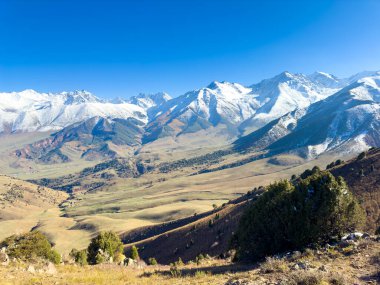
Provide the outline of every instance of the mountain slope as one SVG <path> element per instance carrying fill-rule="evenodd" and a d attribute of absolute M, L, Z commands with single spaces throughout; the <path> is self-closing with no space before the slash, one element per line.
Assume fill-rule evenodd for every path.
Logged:
<path fill-rule="evenodd" d="M 251 90 L 237 83 L 219 82 L 213 82 L 207 87 L 194 91 L 189 92 L 179 97 L 170 100 L 158 108 L 155 108 L 152 116 L 152 120 L 147 126 L 144 141 L 148 142 L 167 135 L 172 135 L 176 136 L 186 133 L 191 133 L 221 124 L 228 126 L 235 126 L 242 121 L 252 115 L 258 106 L 258 103 L 253 96 L 247 96 Z M 237 130 L 231 130 L 235 135 Z"/>
<path fill-rule="evenodd" d="M 200 253 L 217 257 L 225 255 L 229 248 L 231 238 L 236 230 L 241 216 L 249 203 L 254 202 L 264 189 L 262 188 L 256 191 L 253 191 L 237 199 L 231 201 L 225 205 L 213 211 L 203 213 L 198 216 L 190 217 L 165 223 L 136 229 L 123 234 L 122 237 L 127 249 L 134 245 L 141 249 L 140 256 L 145 259 L 154 256 L 160 263 L 167 264 L 177 261 L 179 256 L 185 261 L 194 260 Z M 338 165 L 328 170 L 335 176 L 342 176 L 353 193 L 359 200 L 366 211 L 367 217 L 367 221 L 365 229 L 371 233 L 375 232 L 380 226 L 380 212 L 379 208 L 380 200 L 380 185 L 379 181 L 380 173 L 380 149 L 372 149 L 366 153 L 366 155 L 363 159 L 354 158 L 346 162 L 342 162 Z"/>
<path fill-rule="evenodd" d="M 243 131 L 260 128 L 269 122 L 297 108 L 303 108 L 336 92 L 343 84 L 333 76 L 323 73 L 308 77 L 301 74 L 292 74 L 288 72 L 284 72 L 272 78 L 265 80 L 248 88 L 236 83 L 222 82 L 213 82 L 208 86 L 173 99 L 159 106 L 153 108 L 144 141 L 148 142 L 167 135 L 177 136 L 186 133 L 192 133 L 200 130 L 223 125 L 227 127 L 227 134 L 233 137 Z"/>
<path fill-rule="evenodd" d="M 39 93 L 33 90 L 26 90 L 21 92 L 4 93 L 0 93 L 0 133 L 43 131 L 59 130 L 74 123 L 81 122 L 96 116 L 108 118 L 117 118 L 126 119 L 131 117 L 139 120 L 143 122 L 147 120 L 146 112 L 140 107 L 136 105 L 126 103 L 120 104 L 109 103 L 99 99 L 86 91 L 65 92 L 57 94 L 47 93 Z"/>
<path fill-rule="evenodd" d="M 82 152 L 82 158 L 90 160 L 101 158 L 114 158 L 118 154 L 109 148 L 109 143 L 131 147 L 136 146 L 141 144 L 142 131 L 143 123 L 133 118 L 123 119 L 107 119 L 100 117 L 94 117 L 85 121 L 71 125 L 53 134 L 49 137 L 45 139 L 29 145 L 15 152 L 16 156 L 21 158 L 32 159 L 42 163 L 51 163 L 66 162 L 70 159 L 61 152 L 63 146 L 71 142 L 76 142 L 75 147 L 77 150 Z"/>
<path fill-rule="evenodd" d="M 333 168 L 329 169 L 334 176 L 343 176 L 352 191 L 358 198 L 366 212 L 367 216 L 366 226 L 366 230 L 373 232 L 380 228 L 380 148 L 368 150 L 363 158 L 355 158 L 347 162 Z"/>
<path fill-rule="evenodd" d="M 125 102 L 132 104 L 139 106 L 144 109 L 147 110 L 151 108 L 162 104 L 172 99 L 170 95 L 164 92 L 161 92 L 153 94 L 147 94 L 141 93 L 138 95 L 132 97 Z"/>
<path fill-rule="evenodd" d="M 41 215 L 49 209 L 58 207 L 61 202 L 68 198 L 67 194 L 63 192 L 54 190 L 14 178 L 0 175 L 0 240 L 12 234 L 25 232 L 30 230 L 39 223 L 39 215 Z"/>
<path fill-rule="evenodd" d="M 235 148 L 242 150 L 249 148 L 257 148 L 261 149 L 266 148 L 275 153 L 295 151 L 309 157 L 313 157 L 326 151 L 333 150 L 344 152 L 358 152 L 369 148 L 369 146 L 380 146 L 380 103 L 380 75 L 362 78 L 356 82 L 344 88 L 335 94 L 306 108 L 291 112 L 283 116 L 279 119 L 273 121 L 264 127 L 248 135 L 241 138 L 234 143 Z"/>
<path fill-rule="evenodd" d="M 358 152 L 366 149 L 370 146 L 380 146 L 380 76 L 374 76 L 361 79 L 357 82 L 350 85 L 329 98 L 311 105 L 304 116 L 298 120 L 297 125 L 291 133 L 269 146 L 269 150 L 280 151 L 287 151 L 297 149 L 303 150 L 307 156 L 314 156 L 326 151 L 340 148 L 340 151 L 349 152 Z"/>
<path fill-rule="evenodd" d="M 323 99 L 333 94 L 341 88 L 340 82 L 332 76 L 325 73 L 316 73 L 308 77 L 302 74 L 293 74 L 288 72 L 284 72 L 274 77 L 260 82 L 260 83 L 252 85 L 252 94 L 258 101 L 260 106 L 252 117 L 247 120 L 240 125 L 240 129 L 246 132 L 250 130 L 255 130 L 261 127 L 275 119 L 283 115 L 296 109 L 304 108 L 315 102 Z"/>

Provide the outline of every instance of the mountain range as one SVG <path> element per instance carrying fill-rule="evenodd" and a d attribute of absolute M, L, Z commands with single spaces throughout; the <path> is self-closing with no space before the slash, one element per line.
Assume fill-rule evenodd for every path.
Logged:
<path fill-rule="evenodd" d="M 191 135 L 205 129 L 209 134 L 215 130 L 228 142 L 233 142 L 232 147 L 236 150 L 267 150 L 274 153 L 285 152 L 296 152 L 308 157 L 313 157 L 330 150 L 341 152 L 357 152 L 371 146 L 380 146 L 379 120 L 380 116 L 380 72 L 361 72 L 348 78 L 340 79 L 328 73 L 318 72 L 308 75 L 284 72 L 274 77 L 246 87 L 238 83 L 220 82 L 215 81 L 203 88 L 189 92 L 173 99 L 167 93 L 143 94 L 126 99 L 120 98 L 109 101 L 100 99 L 86 91 L 63 92 L 58 94 L 37 92 L 32 90 L 8 93 L 0 93 L 0 134 L 10 134 L 24 132 L 53 132 L 48 138 L 31 144 L 15 152 L 17 156 L 42 161 L 54 161 L 65 162 L 68 158 L 60 151 L 64 145 L 71 142 L 78 142 L 77 147 L 83 151 L 82 158 L 93 159 L 100 157 L 114 157 L 118 155 L 113 146 L 137 147 L 168 136 L 175 137 Z"/>

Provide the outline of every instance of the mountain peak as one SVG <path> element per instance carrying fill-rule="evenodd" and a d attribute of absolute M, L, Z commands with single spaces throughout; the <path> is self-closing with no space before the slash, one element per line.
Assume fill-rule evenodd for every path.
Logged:
<path fill-rule="evenodd" d="M 310 80 L 316 84 L 320 85 L 327 88 L 342 88 L 345 84 L 344 82 L 335 76 L 331 74 L 325 72 L 317 71 L 307 76 L 309 80 Z"/>
<path fill-rule="evenodd" d="M 313 76 L 316 77 L 323 77 L 335 80 L 337 80 L 337 77 L 331 74 L 325 72 L 319 71 L 317 71 L 310 75 L 312 78 Z"/>
<path fill-rule="evenodd" d="M 294 74 L 289 72 L 290 71 L 284 71 L 275 77 L 278 77 L 276 78 L 285 79 L 292 79 L 294 78 Z"/>
<path fill-rule="evenodd" d="M 160 105 L 172 99 L 170 95 L 165 92 L 159 92 L 151 94 L 141 93 L 137 95 L 130 98 L 127 102 L 141 107 L 146 110 L 150 108 L 155 106 Z"/>
<path fill-rule="evenodd" d="M 206 88 L 214 90 L 214 89 L 218 89 L 219 88 L 223 85 L 227 84 L 231 84 L 231 83 L 224 81 L 212 81 Z"/>
<path fill-rule="evenodd" d="M 65 105 L 77 104 L 88 103 L 95 103 L 102 102 L 104 101 L 98 98 L 90 92 L 85 90 L 74 90 L 76 91 L 64 92 L 63 92 L 59 94 L 65 96 L 66 100 L 65 101 Z"/>

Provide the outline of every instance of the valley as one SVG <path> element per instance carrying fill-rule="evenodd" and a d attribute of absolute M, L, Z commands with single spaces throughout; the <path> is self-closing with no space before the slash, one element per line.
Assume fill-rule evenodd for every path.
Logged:
<path fill-rule="evenodd" d="M 366 211 L 367 220 L 364 230 L 375 233 L 379 222 L 379 181 L 377 181 L 379 165 L 379 107 L 380 89 L 379 72 L 371 72 L 341 80 L 320 72 L 309 76 L 286 72 L 248 87 L 236 83 L 214 82 L 205 87 L 174 98 L 164 93 L 150 94 L 106 102 L 85 91 L 51 94 L 28 91 L 4 95 L 8 99 L 14 96 L 22 100 L 24 111 L 17 115 L 15 111 L 3 116 L 3 128 L 0 137 L 0 191 L 1 197 L 0 240 L 13 234 L 37 231 L 45 235 L 61 255 L 67 259 L 73 248 L 83 250 L 101 232 L 112 231 L 121 237 L 126 254 L 135 246 L 139 247 L 141 259 L 156 257 L 159 263 L 165 265 L 181 260 L 191 262 L 203 254 L 218 262 L 218 258 L 228 259 L 230 245 L 245 209 L 262 195 L 267 186 L 282 180 L 296 179 L 308 169 L 326 169 L 327 164 L 334 175 L 343 177 Z M 1 112 L 10 113 L 9 108 L 1 107 Z"/>

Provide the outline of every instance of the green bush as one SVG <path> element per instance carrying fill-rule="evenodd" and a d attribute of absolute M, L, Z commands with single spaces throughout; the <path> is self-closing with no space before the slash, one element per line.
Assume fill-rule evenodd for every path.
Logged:
<path fill-rule="evenodd" d="M 55 250 L 53 248 L 50 252 L 48 259 L 55 264 L 59 264 L 61 261 L 61 255 Z"/>
<path fill-rule="evenodd" d="M 300 249 L 310 244 L 330 241 L 331 237 L 341 236 L 348 231 L 352 231 L 364 221 L 364 213 L 341 177 L 336 178 L 328 172 L 315 171 L 312 175 L 294 185 L 286 180 L 270 185 L 265 193 L 254 203 L 250 206 L 242 216 L 234 242 L 237 249 L 237 258 L 255 260 L 288 250 Z"/>
<path fill-rule="evenodd" d="M 130 258 L 134 260 L 138 260 L 140 259 L 137 247 L 134 244 L 131 248 L 131 251 Z"/>
<path fill-rule="evenodd" d="M 87 265 L 88 263 L 87 258 L 88 260 L 87 250 L 81 250 L 79 251 L 75 249 L 74 249 L 70 252 L 70 256 L 74 259 L 76 263 L 82 266 Z"/>
<path fill-rule="evenodd" d="M 116 233 L 111 231 L 107 232 L 102 232 L 96 237 L 92 239 L 88 247 L 88 262 L 91 264 L 97 264 L 109 261 L 110 258 L 114 259 L 116 254 L 123 252 L 123 245 L 119 237 Z"/>
<path fill-rule="evenodd" d="M 148 260 L 148 264 L 150 265 L 154 265 L 153 266 L 158 264 L 157 260 L 154 258 L 149 258 Z"/>
<path fill-rule="evenodd" d="M 41 233 L 37 231 L 33 231 L 25 234 L 17 235 L 13 235 L 7 238 L 0 243 L 0 247 L 6 247 L 8 255 L 11 257 L 27 261 L 40 258 L 43 259 L 48 260 L 56 264 L 60 263 L 61 257 L 52 247 L 46 236 Z"/>

